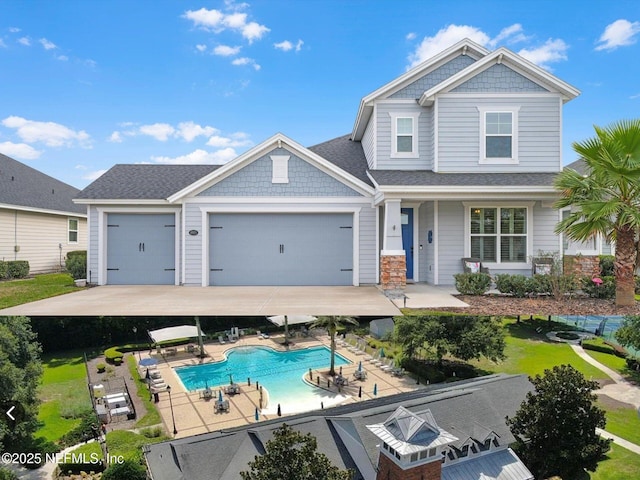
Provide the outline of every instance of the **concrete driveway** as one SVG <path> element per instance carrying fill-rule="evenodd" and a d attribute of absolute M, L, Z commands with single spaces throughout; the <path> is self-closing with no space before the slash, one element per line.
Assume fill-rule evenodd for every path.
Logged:
<path fill-rule="evenodd" d="M 391 316 L 402 315 L 400 311 L 376 286 L 318 287 L 192 287 L 170 286 L 100 286 L 77 292 L 0 310 L 0 315 L 51 316 L 155 316 L 160 315 L 215 316 L 224 315 L 247 316 L 307 314 L 313 315 Z"/>

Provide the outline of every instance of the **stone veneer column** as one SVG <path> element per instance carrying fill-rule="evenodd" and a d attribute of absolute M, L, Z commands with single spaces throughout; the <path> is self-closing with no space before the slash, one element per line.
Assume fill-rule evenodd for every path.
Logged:
<path fill-rule="evenodd" d="M 563 268 L 565 273 L 570 274 L 575 274 L 579 276 L 585 276 L 594 277 L 600 275 L 600 270 L 599 257 L 590 255 L 565 255 L 563 258 Z"/>
<path fill-rule="evenodd" d="M 383 247 L 380 258 L 380 283 L 383 290 L 388 296 L 398 296 L 402 295 L 406 286 L 406 258 L 402 243 L 401 220 L 401 199 L 386 199 L 384 207 Z"/>
<path fill-rule="evenodd" d="M 380 281 L 383 291 L 391 295 L 397 294 L 398 295 L 402 293 L 406 286 L 406 259 L 405 255 L 381 255 L 380 260 Z"/>
<path fill-rule="evenodd" d="M 441 480 L 441 461 L 437 460 L 410 468 L 404 470 L 380 451 L 379 455 L 376 480 Z"/>

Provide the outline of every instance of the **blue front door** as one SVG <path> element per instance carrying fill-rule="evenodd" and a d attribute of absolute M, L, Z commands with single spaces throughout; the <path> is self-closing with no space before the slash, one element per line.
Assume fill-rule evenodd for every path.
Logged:
<path fill-rule="evenodd" d="M 406 258 L 406 279 L 413 279 L 413 208 L 401 208 L 402 239 L 403 247 Z"/>

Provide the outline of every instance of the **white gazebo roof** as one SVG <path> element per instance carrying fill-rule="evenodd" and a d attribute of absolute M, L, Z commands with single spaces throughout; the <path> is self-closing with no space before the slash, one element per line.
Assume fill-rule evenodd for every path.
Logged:
<path fill-rule="evenodd" d="M 193 338 L 199 336 L 198 328 L 196 326 L 186 325 L 170 327 L 149 331 L 149 335 L 155 344 L 156 343 L 183 338 Z"/>
<path fill-rule="evenodd" d="M 313 322 L 318 318 L 310 315 L 279 315 L 267 317 L 268 320 L 278 326 L 283 326 L 285 323 L 285 318 L 288 325 L 303 324 Z"/>

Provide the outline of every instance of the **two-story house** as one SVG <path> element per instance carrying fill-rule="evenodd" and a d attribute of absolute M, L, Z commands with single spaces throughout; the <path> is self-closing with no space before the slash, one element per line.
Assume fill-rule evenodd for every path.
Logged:
<path fill-rule="evenodd" d="M 88 276 L 97 284 L 268 285 L 358 285 L 379 283 L 390 291 L 401 290 L 407 281 L 452 285 L 454 274 L 462 271 L 461 257 L 477 257 L 495 273 L 531 273 L 530 258 L 539 251 L 561 251 L 561 240 L 553 231 L 559 217 L 552 204 L 556 196 L 551 182 L 561 168 L 562 105 L 580 94 L 576 89 L 504 47 L 491 52 L 471 41 L 465 39 L 361 99 L 352 133 L 308 148 L 279 133 L 223 166 L 153 165 L 116 165 L 84 190 L 75 201 L 87 204 L 90 231 Z"/>

